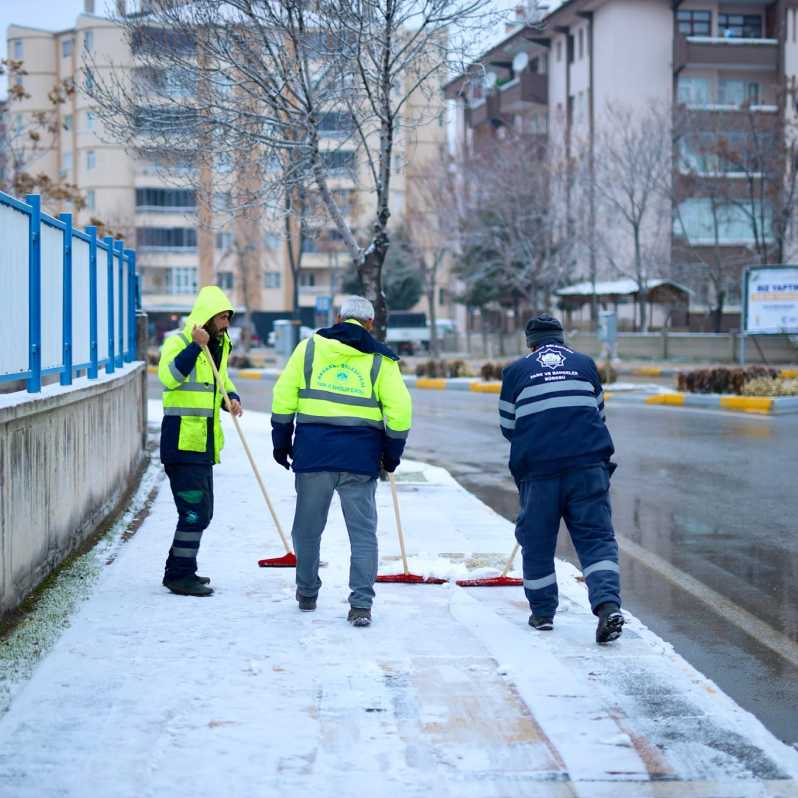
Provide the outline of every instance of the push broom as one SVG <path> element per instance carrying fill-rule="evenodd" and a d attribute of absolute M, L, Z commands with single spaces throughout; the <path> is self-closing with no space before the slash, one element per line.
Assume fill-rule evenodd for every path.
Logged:
<path fill-rule="evenodd" d="M 296 557 L 289 546 L 281 525 L 273 507 L 251 452 L 242 431 L 237 418 L 232 411 L 232 405 L 219 374 L 214 360 L 206 345 L 202 345 L 202 349 L 211 365 L 216 382 L 220 389 L 250 463 L 279 535 L 286 550 L 286 554 L 280 557 L 263 559 L 258 561 L 258 565 L 262 567 L 296 567 Z"/>
<path fill-rule="evenodd" d="M 523 585 L 523 579 L 508 577 L 507 574 L 511 568 L 519 547 L 519 543 L 516 543 L 508 560 L 500 576 L 483 578 L 455 580 L 457 585 L 463 587 L 519 586 Z"/>
<path fill-rule="evenodd" d="M 403 566 L 403 573 L 391 575 L 378 575 L 375 580 L 380 583 L 436 584 L 445 584 L 448 580 L 436 577 L 424 577 L 420 575 L 410 573 L 408 567 L 401 521 L 396 483 L 395 478 L 393 473 L 389 473 L 389 478 L 391 489 L 397 529 Z"/>

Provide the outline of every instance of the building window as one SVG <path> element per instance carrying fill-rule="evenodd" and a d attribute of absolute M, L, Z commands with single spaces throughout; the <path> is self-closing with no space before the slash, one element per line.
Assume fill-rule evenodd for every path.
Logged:
<path fill-rule="evenodd" d="M 72 171 L 73 165 L 73 156 L 71 151 L 66 151 L 68 152 L 64 152 L 62 160 L 62 175 L 65 175 Z"/>
<path fill-rule="evenodd" d="M 710 103 L 710 87 L 709 80 L 705 78 L 689 77 L 680 77 L 678 81 L 678 102 L 688 105 L 697 106 L 704 106 Z"/>
<path fill-rule="evenodd" d="M 65 58 L 70 57 L 73 51 L 74 41 L 72 38 L 62 40 L 62 57 Z"/>
<path fill-rule="evenodd" d="M 217 286 L 223 290 L 232 290 L 234 285 L 234 277 L 233 272 L 227 271 L 219 271 L 217 274 Z"/>
<path fill-rule="evenodd" d="M 268 289 L 279 289 L 281 286 L 281 273 L 274 271 L 268 271 L 264 273 L 264 287 Z"/>
<path fill-rule="evenodd" d="M 197 267 L 174 267 L 169 269 L 169 276 L 168 281 L 169 289 L 169 293 L 176 294 L 194 294 L 197 290 Z"/>
<path fill-rule="evenodd" d="M 86 111 L 86 130 L 93 130 L 95 121 L 95 113 L 92 111 Z"/>
<path fill-rule="evenodd" d="M 24 119 L 22 113 L 17 113 L 15 116 L 14 127 L 17 134 L 21 133 L 24 127 Z"/>
<path fill-rule="evenodd" d="M 264 246 L 268 249 L 273 250 L 277 250 L 280 246 L 282 242 L 283 238 L 279 234 L 268 232 L 264 236 Z"/>
<path fill-rule="evenodd" d="M 93 170 L 96 166 L 96 152 L 93 150 L 88 150 L 86 153 L 86 170 Z"/>
<path fill-rule="evenodd" d="M 323 167 L 327 169 L 330 174 L 341 174 L 354 172 L 355 168 L 355 152 L 347 150 L 333 150 L 320 153 Z"/>
<path fill-rule="evenodd" d="M 438 292 L 438 304 L 442 305 L 446 303 L 446 289 L 441 287 Z"/>
<path fill-rule="evenodd" d="M 64 116 L 62 125 L 65 131 L 71 131 L 73 122 L 73 117 L 70 113 Z"/>
<path fill-rule="evenodd" d="M 229 231 L 224 231 L 220 232 L 217 232 L 215 238 L 215 249 L 221 251 L 229 251 L 232 247 L 234 239 L 233 233 Z"/>
<path fill-rule="evenodd" d="M 305 271 L 300 271 L 299 279 L 299 283 L 300 287 L 315 287 L 315 275 L 313 272 Z"/>
<path fill-rule="evenodd" d="M 578 32 L 578 59 L 581 60 L 584 56 L 584 31 L 580 28 Z"/>
<path fill-rule="evenodd" d="M 93 31 L 88 30 L 84 32 L 83 39 L 83 43 L 85 51 L 91 51 L 93 48 Z"/>
<path fill-rule="evenodd" d="M 351 113 L 347 112 L 328 112 L 320 114 L 318 130 L 325 135 L 332 137 L 350 135 L 354 128 L 354 119 Z"/>
<path fill-rule="evenodd" d="M 194 189 L 152 188 L 136 188 L 136 206 L 137 210 L 145 209 L 159 211 L 187 211 L 196 209 L 196 195 Z"/>
<path fill-rule="evenodd" d="M 145 228 L 137 228 L 136 235 L 137 246 L 142 249 L 179 250 L 185 250 L 196 249 L 197 241 L 195 228 Z"/>
<path fill-rule="evenodd" d="M 677 14 L 678 32 L 690 36 L 711 36 L 711 21 L 712 15 L 710 10 L 678 10 Z"/>
<path fill-rule="evenodd" d="M 735 14 L 728 14 L 720 13 L 718 19 L 718 27 L 721 35 L 728 38 L 762 38 L 762 17 L 759 15 Z"/>
<path fill-rule="evenodd" d="M 95 198 L 95 190 L 88 190 L 86 196 L 86 205 L 87 209 L 92 211 L 96 209 Z"/>
<path fill-rule="evenodd" d="M 14 60 L 22 60 L 24 51 L 23 46 L 23 42 L 20 40 L 14 40 L 13 45 Z"/>
<path fill-rule="evenodd" d="M 85 74 L 84 81 L 84 87 L 87 92 L 91 92 L 94 88 L 94 81 L 92 72 L 88 69 L 83 70 Z"/>
<path fill-rule="evenodd" d="M 727 80 L 721 79 L 719 82 L 719 95 L 718 100 L 721 105 L 730 105 L 738 107 L 746 104 L 757 105 L 760 100 L 760 90 L 759 83 L 755 81 L 735 80 Z"/>
<path fill-rule="evenodd" d="M 762 206 L 758 203 L 745 207 L 730 203 L 713 202 L 711 198 L 692 198 L 684 201 L 679 205 L 679 212 L 674 221 L 673 235 L 686 238 L 691 245 L 712 245 L 717 243 L 729 245 L 736 244 L 743 245 L 755 242 L 751 218 L 763 219 Z M 771 212 L 765 207 L 766 230 L 765 235 L 766 240 L 772 240 L 770 226 Z"/>

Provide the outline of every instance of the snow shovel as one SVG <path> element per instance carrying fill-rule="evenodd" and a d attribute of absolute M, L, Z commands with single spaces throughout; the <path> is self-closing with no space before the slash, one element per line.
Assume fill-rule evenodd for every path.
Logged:
<path fill-rule="evenodd" d="M 393 473 L 389 473 L 389 479 L 391 487 L 397 529 L 403 566 L 403 573 L 391 575 L 378 575 L 375 582 L 382 583 L 436 584 L 445 584 L 448 580 L 435 577 L 425 577 L 410 573 L 407 562 L 404 539 L 401 522 L 396 484 L 395 478 Z"/>
<path fill-rule="evenodd" d="M 500 576 L 484 578 L 455 580 L 457 585 L 463 587 L 482 587 L 505 586 L 523 586 L 523 580 L 521 579 L 508 577 L 507 574 L 511 567 L 519 547 L 519 543 L 516 543 L 508 560 Z"/>
<path fill-rule="evenodd" d="M 280 557 L 261 560 L 257 563 L 262 567 L 296 567 L 296 557 L 290 548 L 278 518 L 275 512 L 251 452 L 236 417 L 232 412 L 231 403 L 219 374 L 214 360 L 206 344 L 201 346 L 210 364 L 217 384 L 220 389 L 252 468 L 275 525 L 286 550 L 286 554 Z"/>

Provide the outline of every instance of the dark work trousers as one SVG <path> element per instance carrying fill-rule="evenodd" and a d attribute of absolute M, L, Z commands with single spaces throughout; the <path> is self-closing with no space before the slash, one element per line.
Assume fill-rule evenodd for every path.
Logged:
<path fill-rule="evenodd" d="M 172 545 L 169 552 L 165 567 L 165 579 L 175 579 L 196 574 L 197 568 L 197 555 L 204 529 L 209 525 L 213 514 L 213 476 L 211 464 L 174 463 L 165 465 L 165 471 L 170 481 L 170 485 L 178 513 L 178 521 Z"/>
<path fill-rule="evenodd" d="M 554 563 L 557 536 L 561 518 L 565 521 L 580 561 L 593 611 L 603 602 L 615 602 L 620 606 L 620 583 L 618 563 L 618 548 L 612 525 L 609 495 L 609 467 L 603 463 L 590 466 L 572 469 L 553 476 L 523 480 L 520 486 L 521 512 L 516 523 L 516 538 L 522 548 L 524 585 L 525 593 L 533 613 L 537 618 L 553 618 L 558 605 L 558 593 Z"/>

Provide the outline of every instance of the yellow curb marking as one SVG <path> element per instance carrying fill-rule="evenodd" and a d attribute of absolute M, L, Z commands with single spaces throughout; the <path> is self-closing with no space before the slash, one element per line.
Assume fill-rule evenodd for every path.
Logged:
<path fill-rule="evenodd" d="M 659 405 L 682 406 L 684 405 L 684 394 L 678 393 L 668 393 L 664 394 L 659 394 L 645 398 L 645 403 L 651 405 Z"/>
<path fill-rule="evenodd" d="M 501 382 L 488 382 L 486 383 L 471 383 L 469 387 L 469 391 L 480 393 L 499 394 L 501 390 Z"/>
<path fill-rule="evenodd" d="M 147 367 L 148 374 L 149 373 L 155 374 L 158 372 L 158 368 L 155 366 L 151 366 L 151 365 Z"/>
<path fill-rule="evenodd" d="M 780 369 L 780 377 L 788 379 L 798 378 L 798 369 Z"/>
<path fill-rule="evenodd" d="M 262 373 L 258 371 L 242 369 L 243 370 L 238 370 L 236 376 L 246 379 L 261 379 Z"/>
<path fill-rule="evenodd" d="M 430 378 L 417 378 L 415 387 L 425 389 L 434 389 L 441 390 L 446 388 L 447 381 L 446 379 Z"/>
<path fill-rule="evenodd" d="M 720 406 L 725 409 L 753 413 L 758 413 L 767 414 L 771 412 L 773 404 L 773 399 L 766 397 L 751 397 L 729 396 L 722 396 L 720 399 Z"/>
<path fill-rule="evenodd" d="M 650 376 L 654 377 L 662 375 L 662 367 L 638 367 L 633 369 L 632 370 L 632 374 L 639 376 Z"/>

